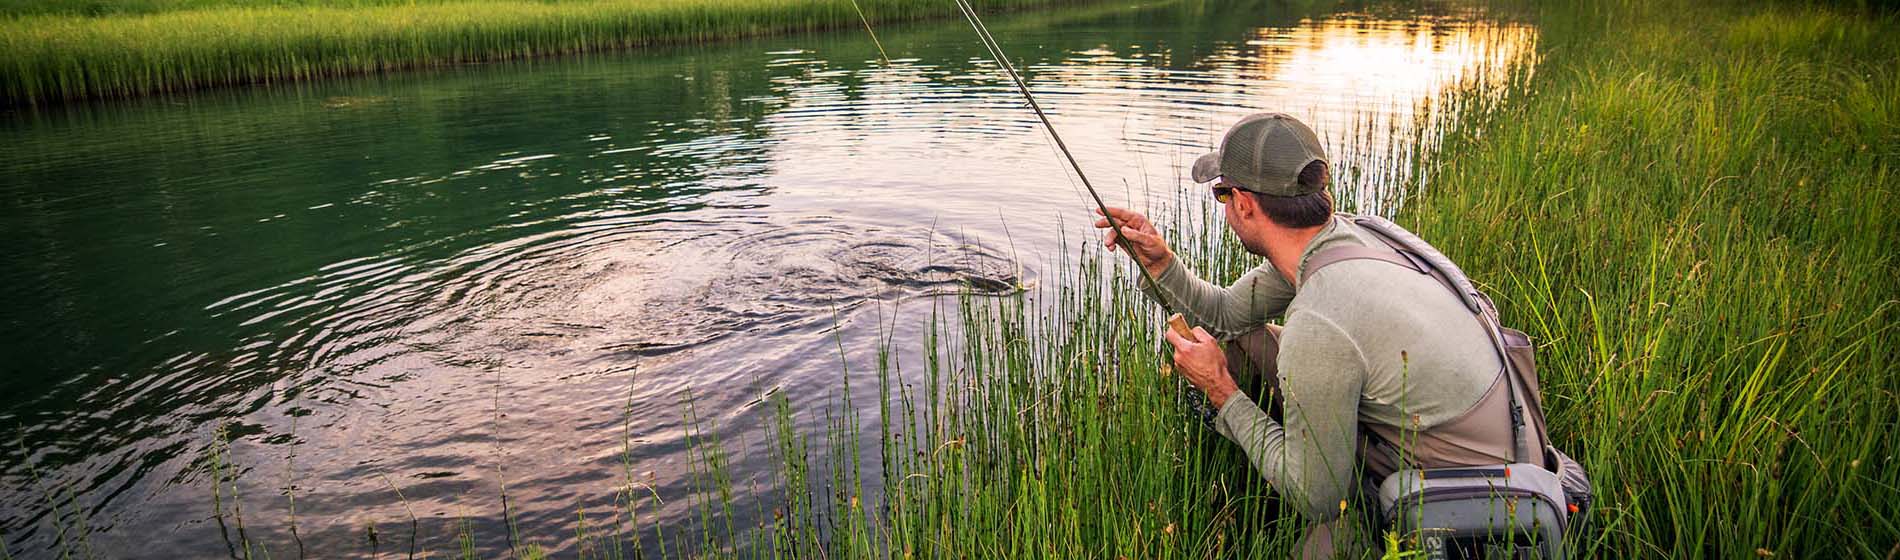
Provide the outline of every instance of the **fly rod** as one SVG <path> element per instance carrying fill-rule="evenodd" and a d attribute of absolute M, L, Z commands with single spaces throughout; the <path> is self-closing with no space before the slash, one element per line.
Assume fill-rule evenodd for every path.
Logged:
<path fill-rule="evenodd" d="M 1136 267 L 1148 285 L 1154 288 L 1157 298 L 1165 309 L 1172 310 L 1157 280 L 1140 261 L 1132 244 L 1123 232 L 1121 224 L 1112 214 L 1102 198 L 1086 176 L 1083 170 L 1030 90 L 967 0 L 953 0 L 971 25 L 993 60 L 1004 70 L 1053 140 L 1058 150 L 1078 177 L 1102 215 L 1116 235 L 1116 239 L 1127 254 L 1136 260 Z M 1180 313 L 1173 313 L 1167 320 L 1170 327 L 1178 334 L 1193 341 L 1195 337 Z"/>

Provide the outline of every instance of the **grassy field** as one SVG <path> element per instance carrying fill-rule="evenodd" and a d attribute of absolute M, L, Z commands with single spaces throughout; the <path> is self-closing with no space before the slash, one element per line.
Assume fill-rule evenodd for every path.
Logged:
<path fill-rule="evenodd" d="M 0 0 L 0 17 L 39 16 L 47 15 L 93 17 L 147 15 L 179 11 L 279 8 L 369 8 L 387 6 L 432 5 L 481 2 L 486 0 L 80 0 Z M 537 3 L 550 5 L 566 3 L 586 2 L 591 0 L 543 0 Z"/>
<path fill-rule="evenodd" d="M 1900 547 L 1900 420 L 1900 263 L 1891 244 L 1899 238 L 1900 44 L 1895 17 L 1821 8 L 1748 4 L 1715 8 L 1675 2 L 1615 2 L 1544 9 L 1543 60 L 1536 76 L 1495 106 L 1473 110 L 1430 164 L 1427 186 L 1400 216 L 1489 285 L 1509 321 L 1541 338 L 1544 390 L 1555 435 L 1591 467 L 1604 514 L 1582 547 L 1615 555 L 1895 557 Z"/>
<path fill-rule="evenodd" d="M 385 6 L 428 5 L 477 2 L 481 0 L 214 0 L 0 0 L 0 17 L 41 16 L 49 15 L 91 17 L 146 15 L 170 12 L 246 8 L 306 8 L 317 7 L 340 8 L 364 8 Z M 545 0 L 543 4 L 556 4 L 578 0 Z"/>
<path fill-rule="evenodd" d="M 850 0 L 289 0 L 281 2 L 265 0 L 98 0 L 94 2 L 10 0 L 0 6 L 0 105 L 34 104 L 61 99 L 122 96 L 226 84 L 309 78 L 441 64 L 495 60 L 658 43 L 691 41 L 860 25 L 859 13 Z M 956 14 L 953 3 L 894 0 L 857 0 L 865 16 L 876 23 Z M 1062 0 L 976 0 L 972 4 L 991 9 L 1057 3 Z"/>

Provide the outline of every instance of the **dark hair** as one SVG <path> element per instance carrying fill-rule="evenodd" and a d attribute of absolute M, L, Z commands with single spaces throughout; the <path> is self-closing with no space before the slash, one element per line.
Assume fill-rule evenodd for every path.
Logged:
<path fill-rule="evenodd" d="M 1308 194 L 1287 197 L 1253 193 L 1264 214 L 1273 222 L 1283 227 L 1300 229 L 1323 225 L 1333 212 L 1333 200 L 1327 188 L 1330 183 L 1330 173 L 1325 161 L 1313 161 L 1303 168 L 1298 177 L 1299 184 L 1304 187 L 1311 188 L 1317 185 L 1319 191 Z"/>

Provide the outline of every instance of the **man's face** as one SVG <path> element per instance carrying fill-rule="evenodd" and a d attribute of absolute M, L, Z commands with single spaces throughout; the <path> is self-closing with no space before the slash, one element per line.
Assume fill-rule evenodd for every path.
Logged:
<path fill-rule="evenodd" d="M 1224 183 L 1217 183 L 1218 187 L 1233 188 L 1231 196 L 1219 197 L 1227 199 L 1223 205 L 1224 217 L 1228 225 L 1249 253 L 1262 256 L 1267 255 L 1267 249 L 1257 223 L 1258 219 L 1265 218 L 1259 212 L 1256 201 L 1249 192 Z"/>

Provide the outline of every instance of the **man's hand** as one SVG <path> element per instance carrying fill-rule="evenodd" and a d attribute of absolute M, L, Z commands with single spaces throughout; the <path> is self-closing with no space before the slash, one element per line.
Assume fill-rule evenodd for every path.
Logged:
<path fill-rule="evenodd" d="M 1173 357 L 1176 370 L 1206 394 L 1216 410 L 1222 408 L 1230 397 L 1239 391 L 1227 368 L 1226 356 L 1215 339 L 1199 326 L 1193 330 L 1194 340 L 1184 337 L 1170 329 L 1164 328 L 1164 337 L 1176 348 Z"/>
<path fill-rule="evenodd" d="M 1133 256 L 1139 265 L 1146 269 L 1150 275 L 1157 277 L 1173 262 L 1174 255 L 1153 225 L 1143 214 L 1125 209 L 1110 207 L 1108 211 L 1133 250 Z M 1096 221 L 1094 227 L 1108 229 L 1104 243 L 1112 251 L 1117 250 L 1119 236 L 1116 229 L 1111 228 L 1108 219 L 1105 217 Z M 1097 209 L 1096 214 L 1101 215 L 1101 210 Z"/>

